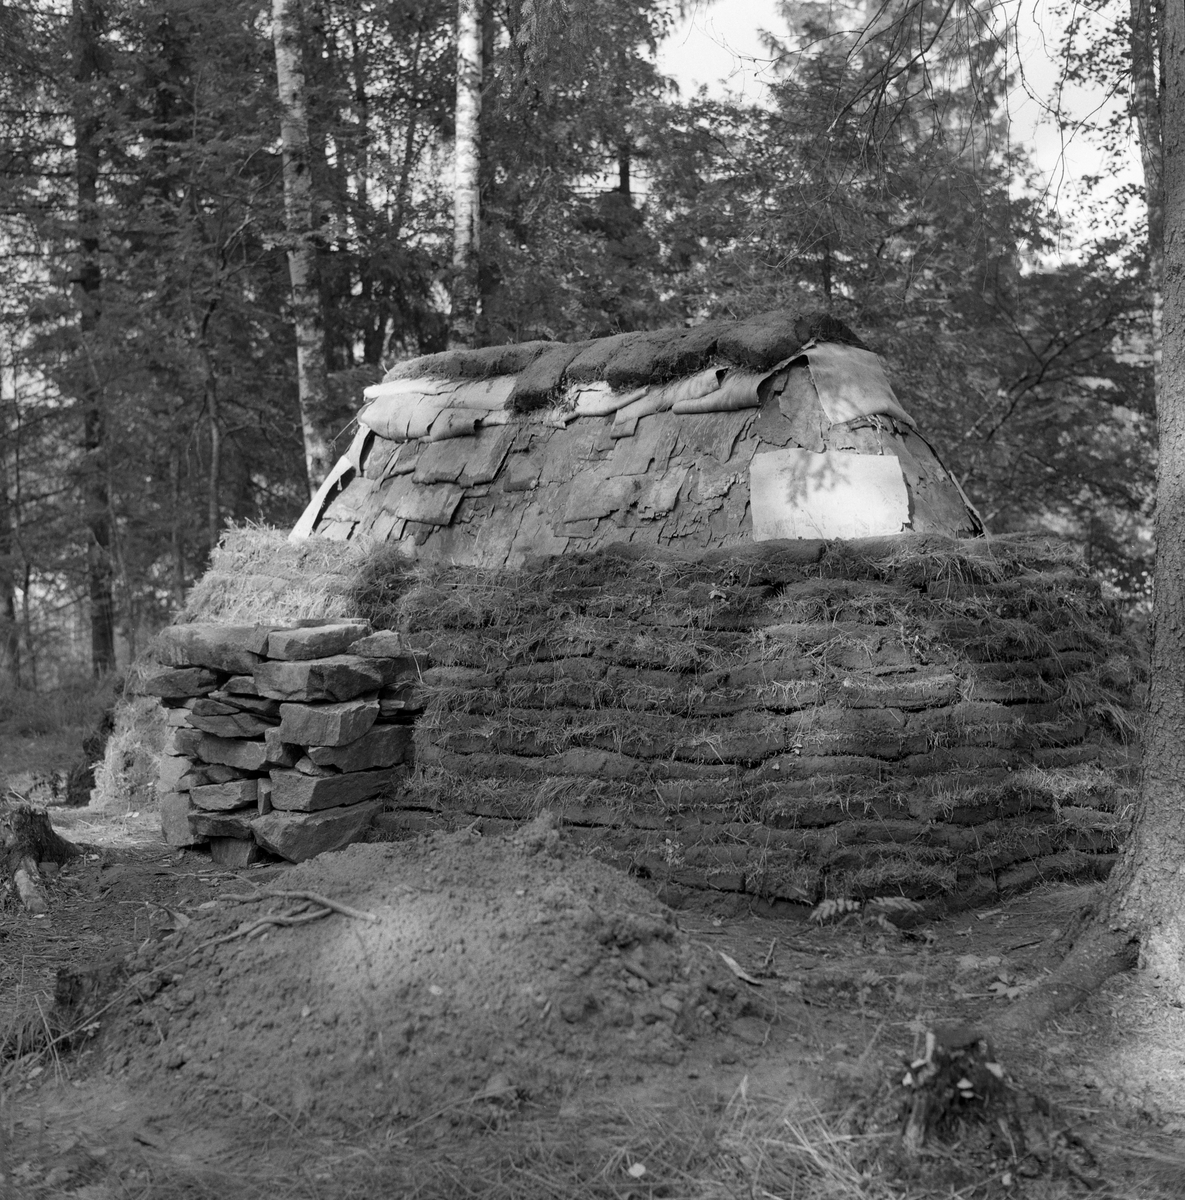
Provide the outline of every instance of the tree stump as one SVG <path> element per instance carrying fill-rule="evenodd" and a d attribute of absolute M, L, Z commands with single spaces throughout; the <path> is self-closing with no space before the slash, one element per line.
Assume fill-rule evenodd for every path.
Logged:
<path fill-rule="evenodd" d="M 910 1063 L 903 1083 L 910 1093 L 901 1140 L 907 1152 L 917 1153 L 930 1135 L 952 1125 L 969 1116 L 982 1116 L 1001 1104 L 1009 1094 L 1003 1067 L 998 1063 L 991 1042 L 982 1031 L 968 1026 L 937 1027 L 927 1033 L 925 1051 L 922 1057 Z"/>
<path fill-rule="evenodd" d="M 38 864 L 52 861 L 60 866 L 82 852 L 79 847 L 59 836 L 54 830 L 46 813 L 27 804 L 9 801 L 0 802 L 0 878 L 12 881 L 26 909 L 35 914 L 48 912 L 48 905 Z"/>

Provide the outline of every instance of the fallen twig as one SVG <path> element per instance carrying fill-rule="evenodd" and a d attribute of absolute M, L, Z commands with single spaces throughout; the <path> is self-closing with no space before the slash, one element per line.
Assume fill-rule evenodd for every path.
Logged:
<path fill-rule="evenodd" d="M 716 951 L 732 973 L 738 978 L 755 986 L 762 986 L 762 981 L 747 973 L 734 958 L 722 951 Z"/>
<path fill-rule="evenodd" d="M 332 910 L 349 917 L 376 924 L 380 919 L 374 914 L 358 910 L 313 892 L 281 889 L 263 889 L 255 894 L 236 894 L 224 893 L 215 899 L 244 903 L 254 902 L 270 897 L 306 900 L 312 903 Z"/>
<path fill-rule="evenodd" d="M 774 958 L 778 940 L 775 937 L 771 942 L 768 950 L 763 960 L 758 969 L 758 974 L 764 975 L 770 972 Z"/>

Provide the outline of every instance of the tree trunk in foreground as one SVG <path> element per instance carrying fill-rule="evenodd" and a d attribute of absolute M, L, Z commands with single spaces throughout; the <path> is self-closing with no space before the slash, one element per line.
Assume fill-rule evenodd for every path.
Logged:
<path fill-rule="evenodd" d="M 1155 393 L 1159 399 L 1162 368 L 1164 228 L 1163 159 L 1160 103 L 1156 74 L 1157 45 L 1163 24 L 1163 6 L 1155 0 L 1130 0 L 1132 81 L 1132 113 L 1135 119 L 1140 150 L 1147 214 L 1149 261 L 1149 282 L 1153 344 Z M 1154 6 L 1158 16 L 1154 20 Z"/>
<path fill-rule="evenodd" d="M 324 326 L 316 281 L 315 242 L 316 228 L 311 176 L 305 78 L 301 55 L 301 18 L 299 0 L 273 0 L 273 34 L 280 105 L 285 215 L 288 238 L 288 258 L 297 348 L 299 401 L 309 490 L 313 495 L 331 468 L 331 450 L 321 427 L 321 415 L 327 408 L 328 385 L 324 343 Z"/>
<path fill-rule="evenodd" d="M 1074 1006 L 1112 973 L 1138 963 L 1164 990 L 1167 1001 L 1185 1005 L 1185 737 L 1185 497 L 1185 133 L 1185 4 L 1164 5 L 1160 35 L 1163 90 L 1164 305 L 1162 374 L 1157 399 L 1159 447 L 1154 531 L 1156 548 L 1150 695 L 1143 736 L 1143 765 L 1134 827 L 1092 923 L 1057 970 L 990 1027 L 1000 1037 L 1023 1035 L 1056 1013 Z"/>
<path fill-rule="evenodd" d="M 480 246 L 480 125 L 482 77 L 482 18 L 480 0 L 459 0 L 458 7 L 455 128 L 453 290 L 449 340 L 451 346 L 465 347 L 474 345 L 478 313 L 478 257 Z"/>
<path fill-rule="evenodd" d="M 1156 549 L 1150 696 L 1145 728 L 1140 797 L 1135 823 L 1111 889 L 1110 925 L 1140 939 L 1140 965 L 1172 992 L 1174 1000 L 1185 1004 L 1185 739 L 1181 738 L 1185 725 L 1185 141 L 1185 4 L 1162 5 L 1163 130 L 1164 262 L 1161 384 L 1157 398 L 1159 452 L 1154 533 Z"/>
<path fill-rule="evenodd" d="M 73 0 L 71 34 L 74 80 L 73 122 L 79 258 L 75 289 L 79 316 L 80 401 L 83 421 L 83 490 L 87 540 L 87 564 L 93 674 L 98 678 L 115 668 L 112 536 L 106 460 L 106 422 L 103 388 L 93 353 L 101 314 L 101 280 L 98 195 L 100 113 L 93 87 L 101 72 L 98 25 L 100 18 L 93 0 Z"/>

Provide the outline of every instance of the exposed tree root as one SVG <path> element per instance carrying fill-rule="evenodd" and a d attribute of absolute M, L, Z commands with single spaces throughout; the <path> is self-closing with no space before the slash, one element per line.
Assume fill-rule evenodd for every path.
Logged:
<path fill-rule="evenodd" d="M 1136 966 L 1140 944 L 1126 931 L 1111 928 L 1104 911 L 1096 913 L 1059 967 L 1013 1005 L 981 1028 L 936 1029 L 927 1034 L 926 1056 L 910 1065 L 907 1083 L 914 1095 L 902 1131 L 902 1149 L 915 1154 L 932 1134 L 939 1134 L 945 1126 L 978 1114 L 981 1119 L 996 1120 L 1007 1109 L 1013 1126 L 1020 1101 L 1048 1112 L 1045 1100 L 1013 1088 L 1005 1078 L 1003 1063 L 1024 1053 L 1025 1045 L 1048 1020 L 1079 1005 L 1114 974 Z"/>
<path fill-rule="evenodd" d="M 1036 1031 L 1052 1017 L 1076 1007 L 1101 986 L 1111 975 L 1133 968 L 1138 960 L 1139 943 L 1129 932 L 1110 928 L 1104 915 L 1099 913 L 1054 972 L 987 1025 L 986 1031 L 996 1044 L 1014 1044 Z"/>

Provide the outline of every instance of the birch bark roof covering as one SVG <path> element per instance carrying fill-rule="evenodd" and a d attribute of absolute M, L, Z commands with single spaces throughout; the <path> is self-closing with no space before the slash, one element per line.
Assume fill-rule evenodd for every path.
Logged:
<path fill-rule="evenodd" d="M 737 322 L 711 322 L 691 329 L 626 334 L 575 344 L 536 342 L 427 356 L 401 364 L 367 392 L 355 439 L 305 512 L 291 535 L 414 543 L 420 559 L 495 567 L 520 565 L 526 558 L 629 542 L 689 552 L 762 540 L 890 535 L 906 531 L 964 537 L 982 532 L 960 491 L 894 394 L 879 360 L 847 327 L 828 315 L 775 312 Z"/>

